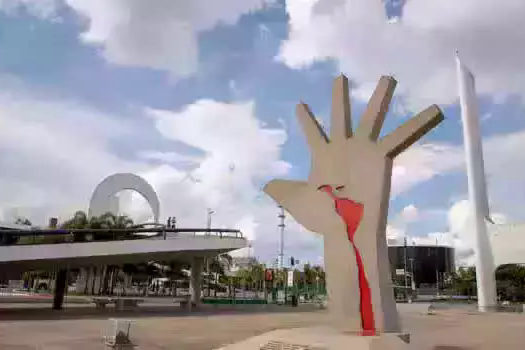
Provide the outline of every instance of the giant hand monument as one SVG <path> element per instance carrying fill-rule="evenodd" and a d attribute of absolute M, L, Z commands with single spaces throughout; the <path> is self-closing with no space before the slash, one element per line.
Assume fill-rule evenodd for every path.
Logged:
<path fill-rule="evenodd" d="M 307 140 L 311 155 L 311 170 L 307 181 L 273 180 L 265 186 L 265 192 L 288 211 L 296 221 L 309 230 L 324 235 L 324 256 L 328 287 L 329 309 L 337 326 L 346 330 L 362 330 L 366 336 L 385 331 L 400 331 L 390 275 L 385 231 L 387 220 L 393 159 L 443 120 L 442 112 L 434 105 L 429 107 L 380 140 L 379 136 L 396 84 L 394 78 L 385 76 L 381 78 L 355 131 L 352 128 L 347 77 L 342 75 L 334 80 L 330 133 L 329 138 L 306 104 L 300 103 L 297 107 L 297 116 Z"/>
<path fill-rule="evenodd" d="M 381 78 L 356 129 L 352 130 L 348 83 L 347 78 L 342 75 L 335 79 L 333 88 L 330 136 L 327 135 L 306 104 L 300 103 L 297 107 L 297 116 L 307 140 L 311 155 L 311 169 L 307 181 L 273 180 L 265 186 L 264 191 L 293 216 L 295 220 L 309 230 L 324 235 L 324 256 L 328 293 L 328 307 L 332 322 L 331 329 L 337 329 L 338 334 L 353 334 L 354 340 L 344 344 L 366 349 L 363 336 L 380 336 L 385 333 L 401 331 L 394 298 L 389 265 L 386 238 L 386 229 L 393 159 L 443 120 L 443 115 L 437 106 L 432 105 L 384 137 L 378 138 L 397 82 L 394 78 L 386 76 Z M 312 332 L 304 332 L 300 339 L 310 336 Z M 335 335 L 326 338 L 334 340 Z"/>

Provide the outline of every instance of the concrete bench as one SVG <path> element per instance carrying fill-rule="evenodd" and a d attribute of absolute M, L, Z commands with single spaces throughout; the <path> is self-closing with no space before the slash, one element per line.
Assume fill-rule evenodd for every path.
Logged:
<path fill-rule="evenodd" d="M 181 300 L 179 302 L 180 307 L 184 310 L 190 311 L 197 308 L 197 304 L 196 306 L 193 302 L 191 302 L 190 298 L 185 299 Z"/>
<path fill-rule="evenodd" d="M 95 303 L 97 309 L 102 309 L 106 307 L 106 305 L 113 302 L 111 299 L 112 298 L 93 298 L 91 299 L 92 303 Z"/>
<path fill-rule="evenodd" d="M 129 310 L 137 308 L 139 303 L 141 303 L 145 300 L 134 298 L 118 298 L 100 297 L 92 298 L 92 302 L 96 304 L 96 308 L 101 309 L 105 308 L 107 304 L 115 304 L 115 309 L 120 311 L 125 310 Z"/>
<path fill-rule="evenodd" d="M 139 303 L 143 303 L 144 299 L 128 298 L 118 298 L 113 300 L 114 301 L 116 310 L 129 310 L 137 308 Z"/>

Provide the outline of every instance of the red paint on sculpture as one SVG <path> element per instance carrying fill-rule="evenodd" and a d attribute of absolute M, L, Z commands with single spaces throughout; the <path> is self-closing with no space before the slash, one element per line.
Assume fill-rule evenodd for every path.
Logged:
<path fill-rule="evenodd" d="M 327 185 L 323 185 L 319 189 L 327 193 L 335 202 L 335 209 L 338 215 L 342 218 L 346 225 L 348 238 L 352 245 L 356 256 L 356 261 L 358 268 L 358 277 L 360 293 L 360 309 L 363 332 L 363 335 L 375 335 L 375 325 L 372 304 L 371 291 L 367 280 L 361 255 L 354 242 L 354 237 L 360 222 L 362 218 L 364 209 L 362 204 L 346 198 L 340 198 L 335 195 L 331 186 Z"/>

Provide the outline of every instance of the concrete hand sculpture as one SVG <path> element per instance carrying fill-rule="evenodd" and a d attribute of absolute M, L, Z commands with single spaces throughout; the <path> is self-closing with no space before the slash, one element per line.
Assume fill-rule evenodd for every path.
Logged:
<path fill-rule="evenodd" d="M 346 331 L 360 332 L 364 335 L 373 335 L 377 332 L 391 331 L 396 332 L 400 330 L 391 281 L 385 233 L 387 220 L 393 159 L 443 120 L 443 115 L 437 106 L 432 105 L 380 140 L 379 135 L 397 82 L 391 77 L 384 76 L 380 80 L 354 133 L 351 124 L 348 79 L 342 75 L 335 79 L 333 88 L 330 139 L 326 134 L 306 104 L 300 103 L 297 107 L 297 115 L 310 148 L 312 163 L 308 181 L 272 180 L 263 190 L 293 216 L 295 220 L 309 230 L 324 235 L 324 257 L 328 289 L 329 309 L 336 326 Z"/>

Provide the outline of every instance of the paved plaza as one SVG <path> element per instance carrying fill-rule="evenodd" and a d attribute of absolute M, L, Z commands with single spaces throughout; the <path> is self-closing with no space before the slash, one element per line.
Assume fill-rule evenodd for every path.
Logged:
<path fill-rule="evenodd" d="M 190 350 L 219 348 L 224 345 L 279 328 L 292 328 L 318 325 L 326 321 L 327 315 L 326 311 L 316 310 L 312 307 L 302 307 L 296 308 L 277 306 L 266 309 L 235 310 L 231 309 L 208 310 L 194 313 L 182 311 L 178 307 L 152 303 L 146 303 L 139 312 L 117 313 L 110 309 L 103 311 L 84 305 L 72 305 L 62 312 L 54 312 L 41 308 L 45 305 L 2 304 L 0 312 L 0 349 L 4 350 L 58 350 L 73 349 L 78 350 L 103 349 L 102 337 L 109 318 L 118 317 L 133 320 L 131 335 L 139 349 L 179 349 Z M 481 314 L 472 311 L 468 308 L 438 309 L 435 315 L 426 315 L 427 304 L 398 304 L 404 327 L 411 333 L 412 340 L 409 349 L 462 350 L 522 349 L 525 342 L 525 313 L 503 313 Z"/>

